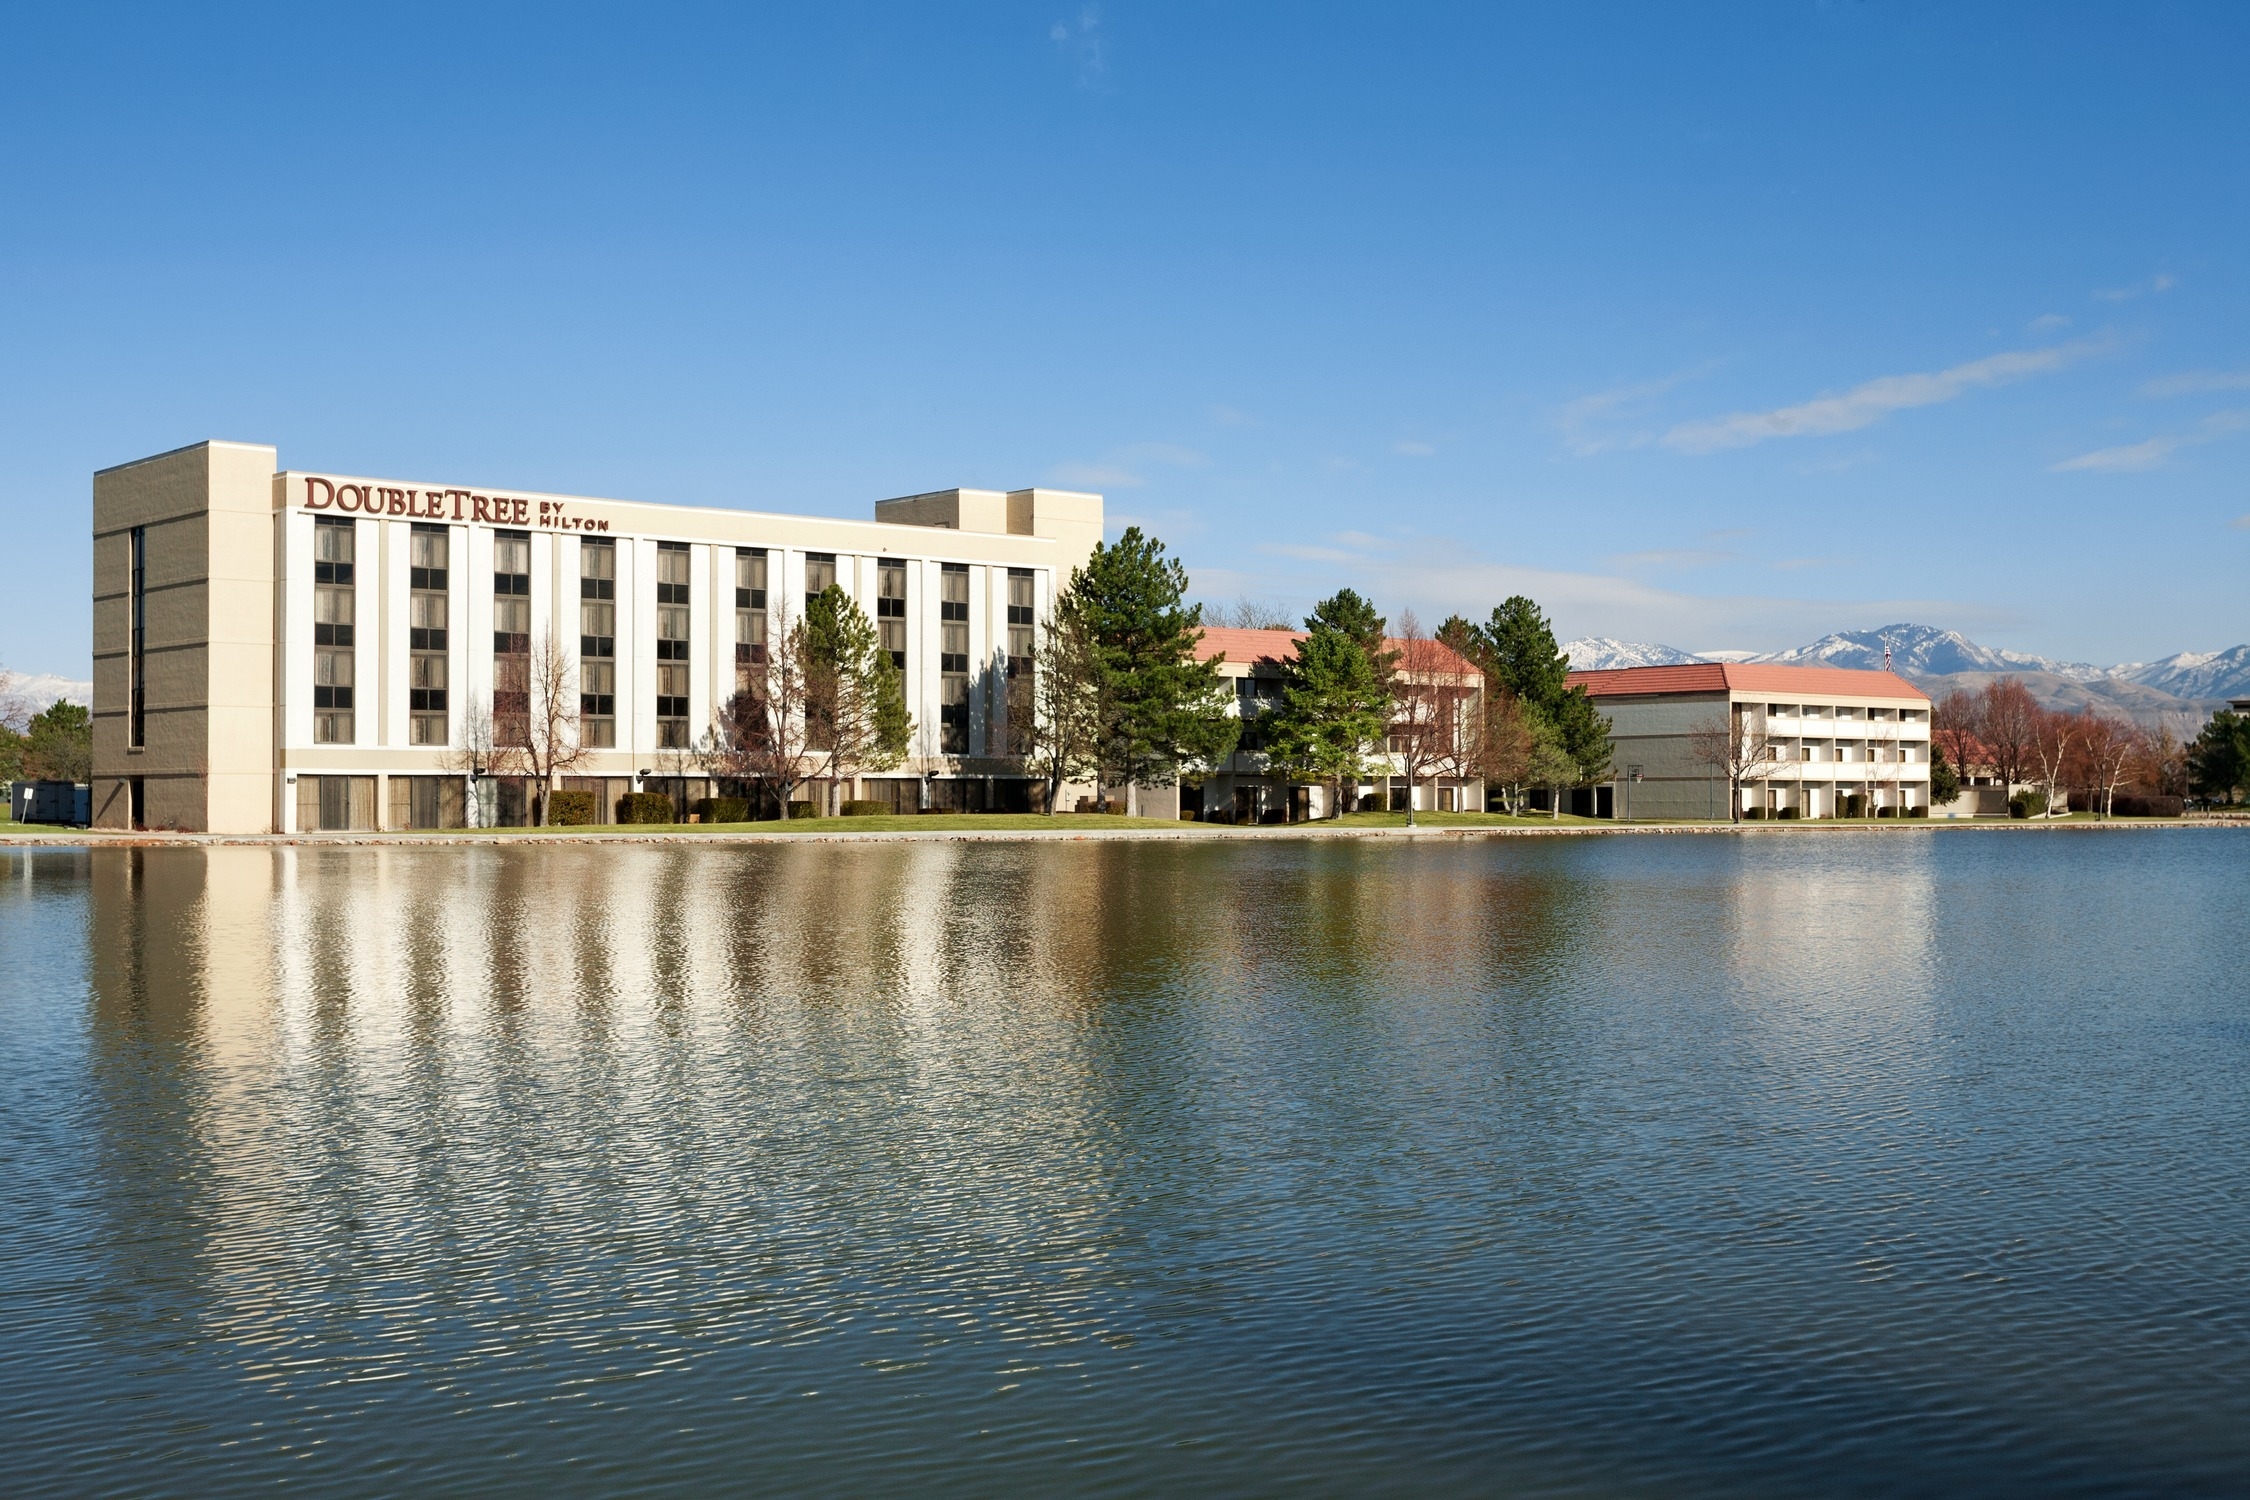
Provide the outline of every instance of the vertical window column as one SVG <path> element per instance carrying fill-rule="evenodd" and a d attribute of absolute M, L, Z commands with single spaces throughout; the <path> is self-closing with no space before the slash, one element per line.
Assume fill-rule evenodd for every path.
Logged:
<path fill-rule="evenodd" d="M 832 553 L 813 552 L 806 555 L 805 598 L 808 606 L 822 594 L 826 588 L 836 583 L 836 556 Z"/>
<path fill-rule="evenodd" d="M 764 664 L 767 658 L 767 615 L 768 553 L 764 548 L 737 548 L 735 562 L 735 685 L 738 692 L 750 689 L 753 669 Z"/>
<path fill-rule="evenodd" d="M 967 754 L 969 741 L 969 581 L 967 564 L 942 563 L 940 579 L 940 752 L 951 755 Z"/>
<path fill-rule="evenodd" d="M 1007 575 L 1007 644 L 1007 752 L 1016 755 L 1028 754 L 1032 748 L 1031 738 L 1035 720 L 1034 661 L 1035 646 L 1034 599 L 1035 579 L 1031 569 L 1009 568 Z"/>
<path fill-rule="evenodd" d="M 657 549 L 656 622 L 657 690 L 657 745 L 662 748 L 686 748 L 690 740 L 688 724 L 690 684 L 690 549 L 686 543 L 660 542 Z"/>
<path fill-rule="evenodd" d="M 496 531 L 494 553 L 494 659 L 492 709 L 495 744 L 502 747 L 521 746 L 529 736 L 530 571 L 530 541 L 528 531 Z"/>
<path fill-rule="evenodd" d="M 581 634 L 580 639 L 580 742 L 588 747 L 613 748 L 616 744 L 615 701 L 615 613 L 616 551 L 611 539 L 583 540 L 580 545 Z"/>
<path fill-rule="evenodd" d="M 906 666 L 907 567 L 903 560 L 881 559 L 877 565 L 876 621 L 882 649 L 889 653 L 894 665 L 903 673 Z"/>
<path fill-rule="evenodd" d="M 146 533 L 144 527 L 135 527 L 130 532 L 129 638 L 129 746 L 134 749 L 145 748 L 146 674 Z"/>
<path fill-rule="evenodd" d="M 314 742 L 348 744 L 354 740 L 355 523 L 349 519 L 316 517 L 314 532 Z"/>
<path fill-rule="evenodd" d="M 411 652 L 409 685 L 410 745 L 442 746 L 448 743 L 449 535 L 443 524 L 414 523 L 410 539 L 409 647 Z"/>

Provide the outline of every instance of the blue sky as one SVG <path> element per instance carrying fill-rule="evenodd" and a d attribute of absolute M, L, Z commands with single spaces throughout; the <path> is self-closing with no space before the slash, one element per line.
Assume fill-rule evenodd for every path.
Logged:
<path fill-rule="evenodd" d="M 2238 6 L 1158 6 L 673 8 L 27 7 L 0 10 L 0 503 L 15 561 L 0 600 L 0 663 L 85 676 L 90 471 L 208 436 L 276 443 L 294 466 L 857 517 L 878 497 L 953 484 L 1094 487 L 1184 555 L 1206 597 L 1252 593 L 1297 609 L 1346 582 L 1432 618 L 1529 591 L 1563 629 L 1700 648 L 1769 648 L 1906 617 L 2050 655 L 2114 662 L 2250 640 L 2250 11 Z"/>

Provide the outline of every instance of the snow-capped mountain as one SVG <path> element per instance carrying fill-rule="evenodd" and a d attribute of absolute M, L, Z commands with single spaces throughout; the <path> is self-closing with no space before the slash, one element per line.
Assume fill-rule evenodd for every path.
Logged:
<path fill-rule="evenodd" d="M 1710 661 L 1818 665 L 1880 671 L 1887 641 L 1892 669 L 1937 697 L 1956 689 L 1976 690 L 1998 675 L 2018 678 L 2042 704 L 2069 712 L 2086 707 L 2174 727 L 2191 726 L 2230 697 L 2250 696 L 2250 644 L 2218 652 L 2185 652 L 2157 661 L 2106 668 L 1980 645 L 1956 631 L 1906 621 L 1874 630 L 1837 632 L 1804 646 L 1777 652 L 1711 650 L 1696 655 L 1670 647 L 1596 638 L 1576 639 L 1563 647 L 1574 669 L 1587 670 Z"/>
<path fill-rule="evenodd" d="M 2250 696 L 2250 645 L 2241 645 L 2219 652 L 2184 652 L 2149 663 L 2126 663 L 2110 669 L 2111 675 L 2152 687 L 2185 699 L 2214 699 Z"/>
<path fill-rule="evenodd" d="M 1945 676 L 1961 672 L 2015 673 L 2042 672 L 2077 681 L 2093 681 L 2112 674 L 2103 668 L 1979 645 L 1956 631 L 1910 623 L 1899 623 L 1874 630 L 1831 633 L 1810 645 L 1746 658 L 1751 661 L 1796 665 L 1820 665 L 1872 670 L 1882 669 L 1887 641 L 1893 670 L 1910 677 Z"/>
<path fill-rule="evenodd" d="M 90 708 L 92 682 L 69 679 L 53 674 L 12 676 L 0 671 L 0 698 L 12 698 L 34 712 L 43 710 L 59 699 Z"/>
<path fill-rule="evenodd" d="M 1574 670 L 1598 670 L 1691 663 L 1704 659 L 1668 646 L 1625 642 L 1609 638 L 1584 638 L 1565 643 L 1561 648 Z"/>

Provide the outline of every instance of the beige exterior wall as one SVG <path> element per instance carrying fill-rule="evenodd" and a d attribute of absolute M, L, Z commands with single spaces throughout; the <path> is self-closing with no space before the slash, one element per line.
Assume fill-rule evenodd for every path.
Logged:
<path fill-rule="evenodd" d="M 125 827 L 131 822 L 131 781 L 143 782 L 143 824 L 200 831 L 255 832 L 273 828 L 274 448 L 208 441 L 96 474 L 93 499 L 94 774 L 93 815 L 97 827 Z M 146 544 L 145 744 L 129 745 L 131 535 L 143 527 Z"/>

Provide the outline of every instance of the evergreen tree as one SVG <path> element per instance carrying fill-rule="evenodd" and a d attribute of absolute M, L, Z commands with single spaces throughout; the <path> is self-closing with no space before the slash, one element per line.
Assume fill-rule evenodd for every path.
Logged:
<path fill-rule="evenodd" d="M 1188 579 L 1183 565 L 1136 526 L 1128 528 L 1115 545 L 1099 543 L 1069 587 L 1090 642 L 1091 696 L 1098 707 L 1097 757 L 1104 783 L 1127 787 L 1172 784 L 1183 765 L 1209 765 L 1223 759 L 1234 748 L 1241 724 L 1228 710 L 1232 697 L 1214 662 L 1200 657 L 1200 607 L 1184 603 Z"/>
<path fill-rule="evenodd" d="M 1375 612 L 1374 606 L 1351 589 L 1346 588 L 1317 604 L 1305 621 L 1306 632 L 1328 629 L 1339 633 L 1355 642 L 1373 666 L 1379 681 L 1387 683 L 1398 654 L 1386 648 L 1387 619 Z"/>
<path fill-rule="evenodd" d="M 2198 796 L 2233 803 L 2237 790 L 2250 784 L 2250 717 L 2226 709 L 2214 714 L 2187 751 L 2191 787 Z"/>
<path fill-rule="evenodd" d="M 48 709 L 30 719 L 22 750 L 22 767 L 26 777 L 85 783 L 91 779 L 91 716 L 88 708 L 60 699 Z"/>
<path fill-rule="evenodd" d="M 812 748 L 823 755 L 833 804 L 843 781 L 862 772 L 895 768 L 907 753 L 913 721 L 905 705 L 901 676 L 865 612 L 833 583 L 807 603 L 800 641 L 808 733 Z"/>
<path fill-rule="evenodd" d="M 1349 803 L 1347 788 L 1358 785 L 1369 749 L 1383 741 L 1390 697 L 1359 638 L 1326 622 L 1317 610 L 1287 670 L 1281 708 L 1262 725 L 1269 753 L 1278 764 L 1334 785 L 1333 816 L 1340 816 Z"/>
<path fill-rule="evenodd" d="M 1604 779 L 1611 769 L 1608 720 L 1601 716 L 1582 687 L 1566 687 L 1569 659 L 1560 650 L 1549 622 L 1532 599 L 1515 595 L 1494 610 L 1488 623 L 1476 629 L 1484 649 L 1472 656 L 1493 680 L 1497 680 L 1523 704 L 1536 711 L 1555 734 L 1557 744 L 1580 768 L 1575 785 Z"/>

